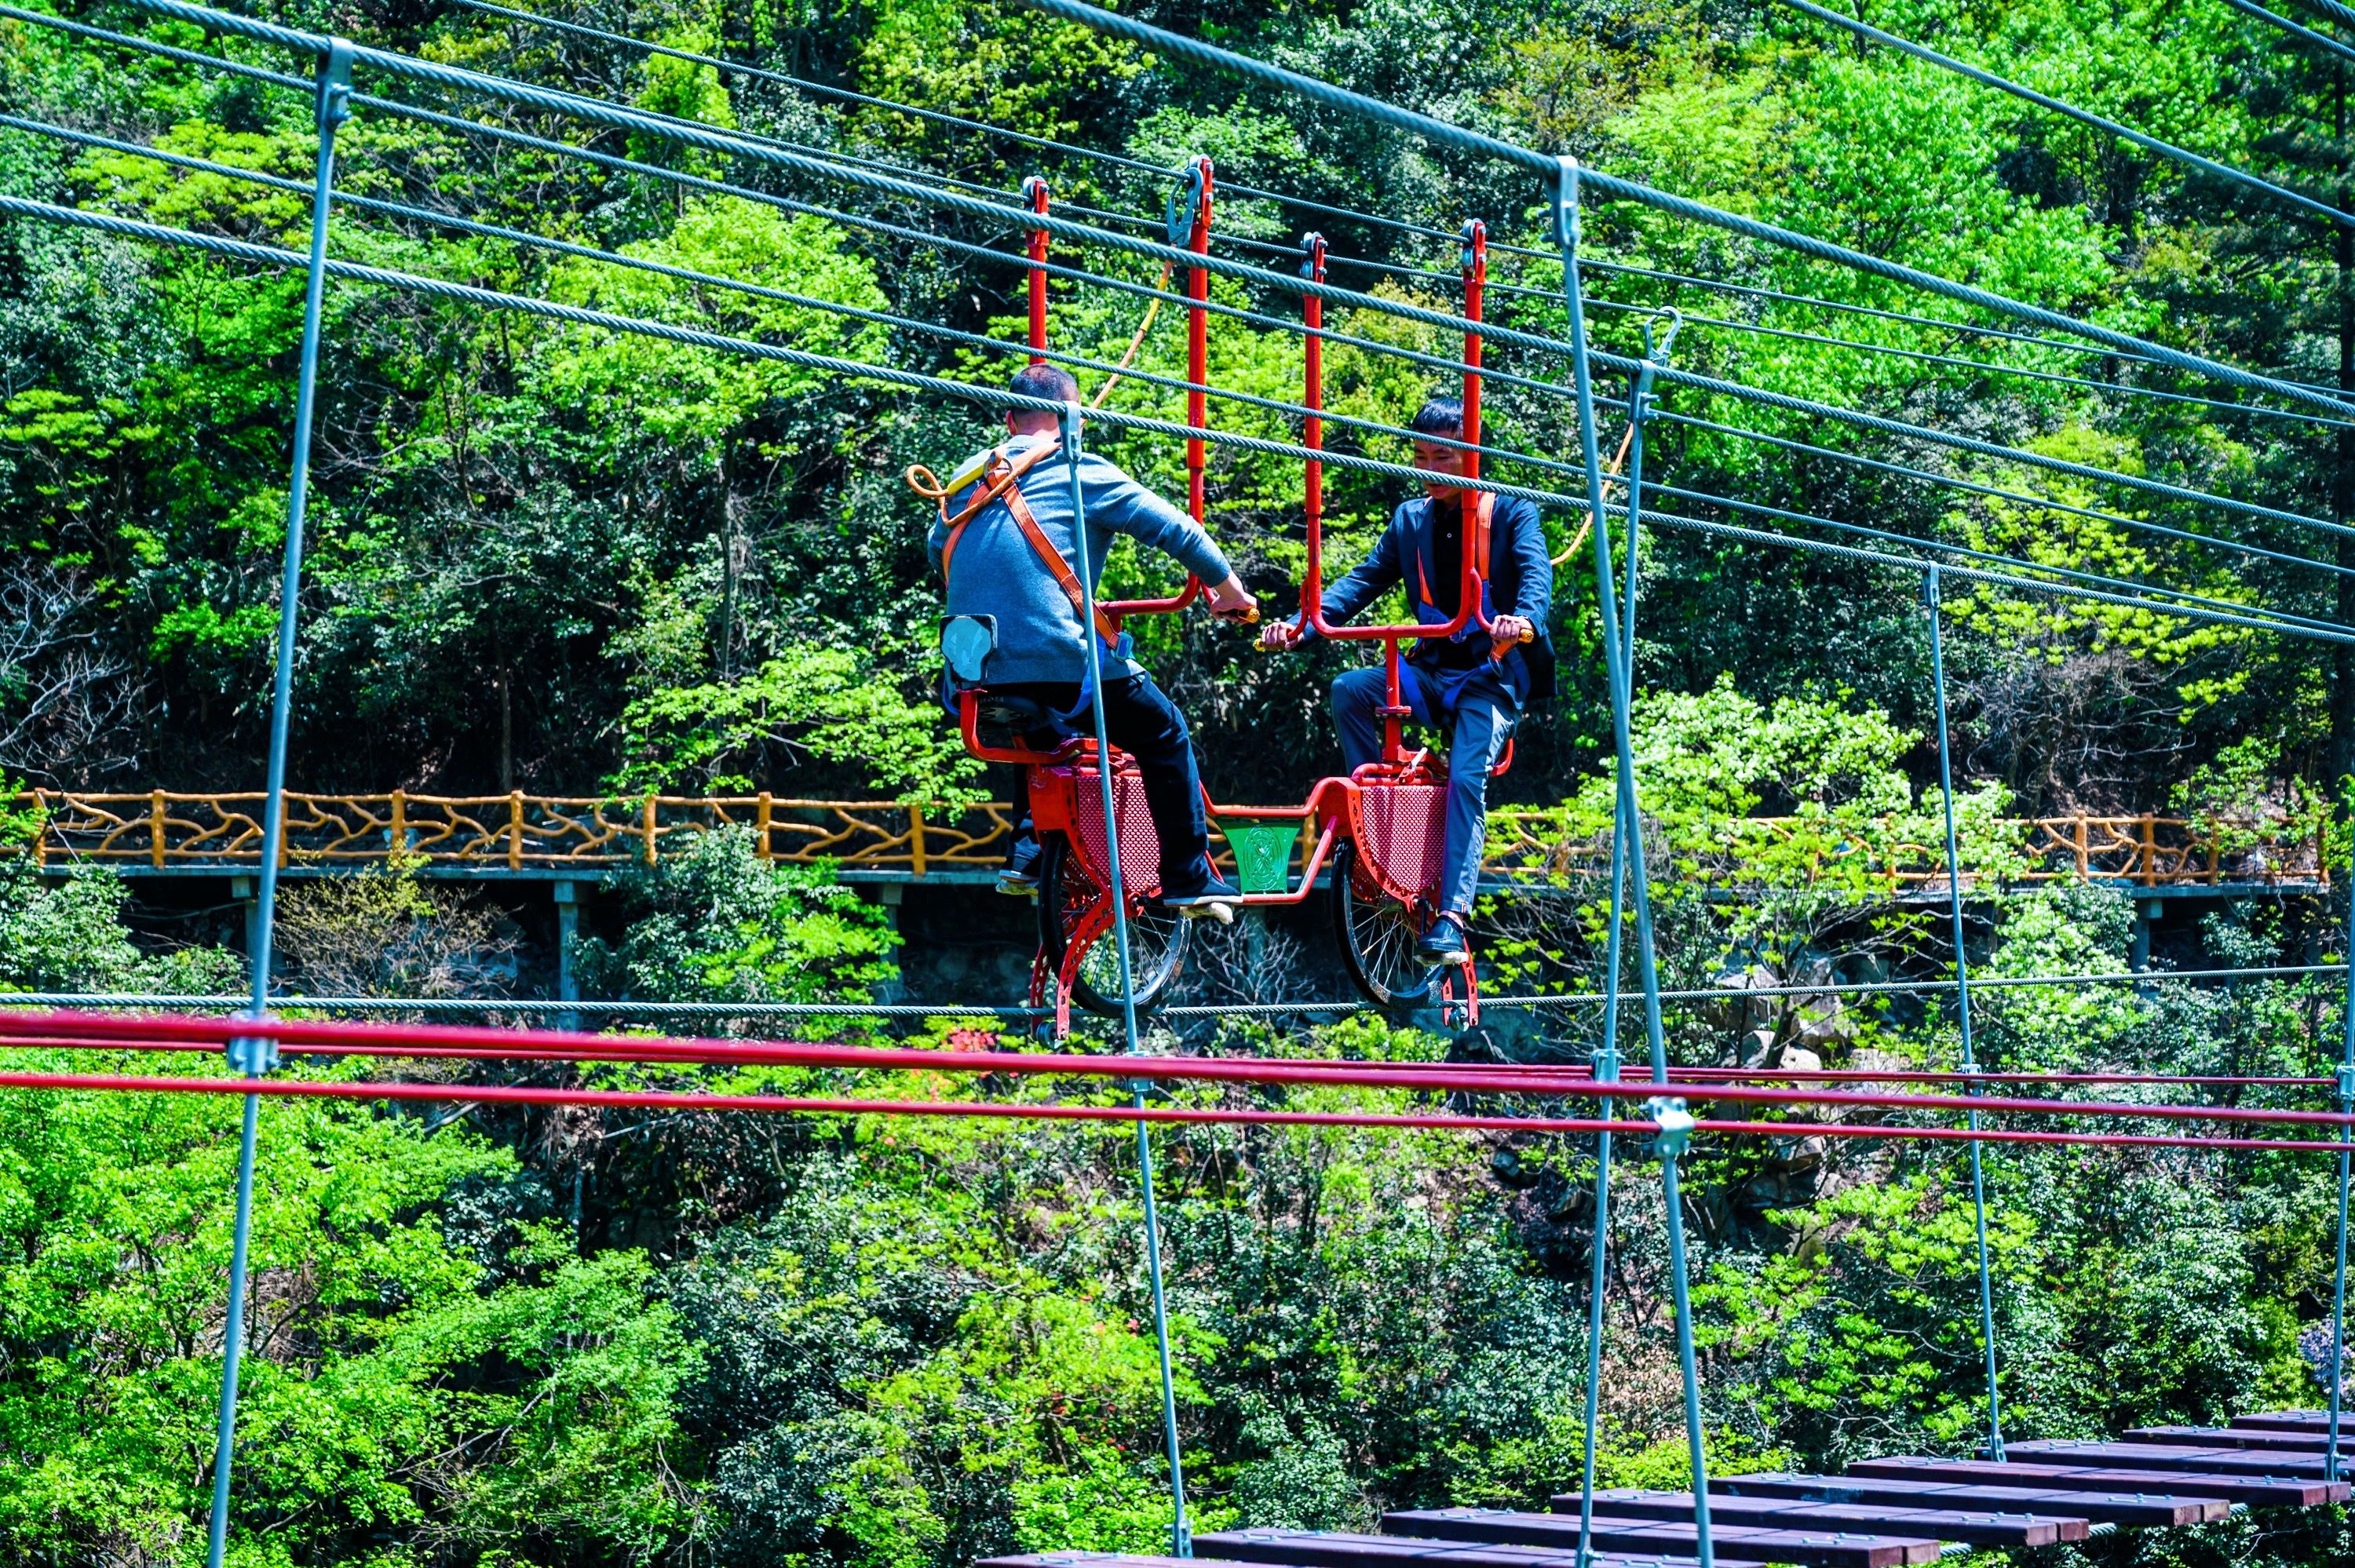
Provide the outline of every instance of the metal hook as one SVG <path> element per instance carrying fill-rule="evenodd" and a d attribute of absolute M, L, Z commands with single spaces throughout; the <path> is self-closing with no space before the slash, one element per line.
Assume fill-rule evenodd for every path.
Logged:
<path fill-rule="evenodd" d="M 1187 245 L 1201 204 L 1206 159 L 1199 155 L 1190 160 L 1174 185 L 1165 206 L 1165 222 L 1169 244 L 1176 248 Z"/>

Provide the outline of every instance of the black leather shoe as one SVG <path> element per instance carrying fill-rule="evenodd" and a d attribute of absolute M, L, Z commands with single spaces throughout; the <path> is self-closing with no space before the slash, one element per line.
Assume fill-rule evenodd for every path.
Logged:
<path fill-rule="evenodd" d="M 1437 917 L 1418 941 L 1416 953 L 1424 962 L 1439 967 L 1461 966 L 1470 961 L 1468 940 L 1459 917 L 1451 914 L 1443 914 Z"/>

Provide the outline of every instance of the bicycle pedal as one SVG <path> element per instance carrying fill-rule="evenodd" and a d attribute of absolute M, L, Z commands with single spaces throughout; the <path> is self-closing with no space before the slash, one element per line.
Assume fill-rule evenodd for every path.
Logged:
<path fill-rule="evenodd" d="M 1180 906 L 1180 916 L 1188 920 L 1209 917 L 1215 918 L 1220 925 L 1232 925 L 1235 916 L 1235 905 L 1220 902 L 1211 902 Z"/>

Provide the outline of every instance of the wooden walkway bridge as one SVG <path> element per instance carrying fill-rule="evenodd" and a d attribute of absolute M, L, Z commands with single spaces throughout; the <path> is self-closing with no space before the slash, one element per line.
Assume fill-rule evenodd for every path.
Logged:
<path fill-rule="evenodd" d="M 725 824 L 751 830 L 764 856 L 791 863 L 834 863 L 849 880 L 979 882 L 992 877 L 1015 820 L 1005 803 L 949 806 L 802 799 L 767 794 L 725 797 L 438 796 L 393 791 L 382 794 L 289 793 L 283 867 L 297 874 L 357 870 L 402 855 L 427 875 L 541 880 L 584 879 L 680 851 L 697 836 Z M 2022 819 L 2016 824 L 2029 865 L 2019 880 L 2104 882 L 2152 893 L 2322 889 L 2330 885 L 2327 861 L 2303 832 L 2279 824 L 2204 833 L 2185 819 L 2148 815 Z M 261 793 L 33 791 L 13 798 L 16 810 L 37 810 L 40 826 L 28 849 L 41 864 L 100 863 L 136 876 L 249 874 L 260 863 Z M 1502 881 L 1535 880 L 1607 865 L 1608 840 L 1564 837 L 1560 812 L 1503 806 L 1492 812 L 1487 871 Z M 1869 854 L 1871 869 L 1901 886 L 1944 885 L 1942 849 L 1893 835 L 1854 853 Z M 1789 819 L 1755 819 L 1753 831 L 1769 836 L 1794 831 Z M 1230 807 L 1219 814 L 1248 819 L 1255 808 Z"/>
<path fill-rule="evenodd" d="M 1806 1568 L 1904 1568 L 1986 1549 L 2028 1549 L 2075 1542 L 2126 1528 L 2167 1528 L 2205 1523 L 2243 1509 L 2307 1509 L 2348 1501 L 2349 1483 L 2328 1478 L 2328 1416 L 2316 1411 L 2240 1416 L 2226 1428 L 2147 1427 L 2109 1442 L 2023 1442 L 2009 1445 L 2005 1461 L 1902 1457 L 1862 1461 L 1840 1478 L 1774 1473 L 1710 1477 L 1708 1490 L 1714 1560 L 1729 1568 L 1782 1563 Z M 1196 1537 L 1196 1559 L 1293 1568 L 1578 1568 L 1580 1493 L 1554 1496 L 1550 1513 L 1478 1509 L 1405 1510 L 1384 1514 L 1380 1534 L 1251 1528 Z M 1592 1568 L 1695 1568 L 1695 1497 L 1686 1492 L 1610 1489 L 1593 1496 Z M 1185 1559 L 1075 1551 L 986 1559 L 975 1568 L 1182 1568 Z M 2355 1456 L 2355 1417 L 2343 1424 L 2339 1452 Z"/>

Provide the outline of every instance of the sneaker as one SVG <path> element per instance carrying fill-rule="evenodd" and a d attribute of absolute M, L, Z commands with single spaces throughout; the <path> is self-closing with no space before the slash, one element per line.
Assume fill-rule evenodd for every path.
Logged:
<path fill-rule="evenodd" d="M 1039 881 L 1037 872 L 1039 846 L 1036 838 L 1026 832 L 1015 838 L 1009 848 L 1006 861 L 998 872 L 995 886 L 996 892 L 1012 896 L 1037 897 Z"/>
<path fill-rule="evenodd" d="M 1424 962 L 1440 967 L 1460 966 L 1469 962 L 1470 955 L 1467 938 L 1460 917 L 1452 914 L 1441 914 L 1417 942 L 1417 954 Z"/>
<path fill-rule="evenodd" d="M 1176 909 L 1185 919 L 1209 916 L 1223 924 L 1231 924 L 1242 895 L 1240 890 L 1213 872 L 1200 885 L 1182 889 L 1172 889 L 1166 885 L 1159 901 L 1163 906 Z"/>

